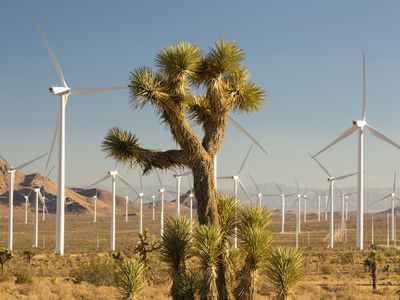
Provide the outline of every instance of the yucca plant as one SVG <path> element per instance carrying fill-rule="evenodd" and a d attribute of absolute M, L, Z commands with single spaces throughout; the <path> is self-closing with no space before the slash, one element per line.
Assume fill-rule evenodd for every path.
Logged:
<path fill-rule="evenodd" d="M 217 204 L 219 219 L 219 223 L 222 236 L 222 240 L 220 246 L 220 255 L 218 259 L 217 280 L 218 291 L 220 300 L 224 300 L 233 299 L 232 288 L 234 277 L 234 268 L 231 257 L 231 241 L 233 229 L 237 226 L 237 219 L 236 215 L 240 205 L 236 197 L 232 195 L 227 194 L 225 195 L 219 195 L 217 199 Z"/>
<path fill-rule="evenodd" d="M 243 257 L 243 263 L 239 266 L 239 270 L 236 275 L 237 279 L 234 291 L 235 299 L 247 300 L 254 299 L 257 293 L 257 282 L 259 270 L 265 265 L 270 251 L 271 234 L 267 227 L 270 224 L 271 214 L 268 209 L 257 206 L 247 206 L 240 209 L 238 228 L 238 235 L 240 252 Z"/>
<path fill-rule="evenodd" d="M 137 297 L 144 285 L 144 278 L 145 264 L 134 260 L 130 260 L 124 259 L 119 263 L 114 275 L 115 281 L 120 293 L 122 299 L 126 300 L 137 299 Z"/>
<path fill-rule="evenodd" d="M 280 300 L 287 300 L 294 299 L 296 292 L 297 285 L 302 278 L 303 256 L 299 250 L 294 248 L 279 247 L 272 249 L 267 266 L 267 271 L 268 279 L 274 288 L 275 299 Z"/>
<path fill-rule="evenodd" d="M 222 240 L 222 234 L 220 228 L 215 225 L 200 225 L 194 232 L 196 255 L 199 259 L 200 268 L 203 275 L 200 286 L 200 300 L 218 300 L 218 292 L 216 283 L 217 275 L 218 261 L 221 251 L 220 245 Z"/>
<path fill-rule="evenodd" d="M 172 285 L 170 293 L 173 299 L 184 299 L 179 293 L 179 283 L 186 274 L 187 270 L 187 265 L 188 259 L 192 257 L 193 253 L 192 223 L 186 216 L 175 216 L 167 219 L 164 226 L 164 232 L 160 246 L 160 254 L 161 260 L 165 262 L 169 267 L 172 280 Z"/>

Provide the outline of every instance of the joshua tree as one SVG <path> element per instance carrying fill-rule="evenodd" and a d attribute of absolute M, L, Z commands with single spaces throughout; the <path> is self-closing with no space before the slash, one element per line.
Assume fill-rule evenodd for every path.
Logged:
<path fill-rule="evenodd" d="M 4 265 L 7 261 L 12 259 L 14 256 L 13 252 L 11 250 L 4 248 L 0 248 L 0 260 L 1 270 L 1 274 L 4 278 Z"/>
<path fill-rule="evenodd" d="M 242 63 L 245 53 L 232 42 L 217 41 L 207 54 L 203 54 L 197 46 L 184 42 L 162 49 L 157 55 L 155 60 L 158 70 L 154 71 L 146 67 L 137 68 L 131 73 L 129 86 L 131 97 L 130 102 L 134 108 L 141 108 L 148 103 L 152 105 L 162 121 L 169 129 L 179 148 L 165 151 L 150 150 L 141 147 L 138 139 L 134 134 L 116 127 L 109 130 L 102 144 L 103 151 L 118 161 L 132 165 L 136 164 L 140 165 L 145 173 L 154 168 L 159 169 L 170 169 L 176 167 L 186 167 L 192 170 L 194 178 L 194 190 L 198 203 L 198 219 L 200 224 L 218 224 L 215 184 L 213 180 L 213 159 L 222 144 L 225 132 L 228 113 L 232 111 L 241 112 L 254 112 L 260 109 L 264 100 L 264 92 L 260 87 L 249 80 L 249 73 Z M 200 138 L 189 124 L 189 118 L 203 128 L 204 137 Z"/>
<path fill-rule="evenodd" d="M 302 276 L 303 257 L 298 249 L 292 248 L 279 247 L 272 250 L 267 267 L 268 278 L 274 288 L 275 295 L 277 300 L 285 300 L 294 299 L 296 287 Z"/>
<path fill-rule="evenodd" d="M 382 255 L 378 252 L 375 250 L 371 250 L 371 251 L 367 258 L 363 261 L 364 267 L 368 268 L 371 273 L 373 290 L 376 290 L 377 286 L 377 273 L 378 267 L 382 262 Z"/>
<path fill-rule="evenodd" d="M 257 292 L 257 286 L 258 272 L 266 263 L 270 250 L 271 234 L 267 227 L 269 225 L 271 218 L 271 213 L 268 209 L 257 206 L 247 206 L 240 210 L 238 226 L 239 228 L 239 247 L 240 251 L 243 256 L 243 263 L 239 266 L 239 270 L 237 274 L 237 281 L 234 291 L 235 299 L 242 300 L 250 300 L 255 299 Z"/>
<path fill-rule="evenodd" d="M 134 249 L 134 252 L 139 254 L 140 259 L 141 263 L 142 261 L 146 266 L 148 262 L 147 259 L 147 254 L 159 249 L 159 247 L 158 243 L 154 242 L 150 242 L 148 236 L 148 230 L 145 230 L 143 234 L 139 233 L 139 239 Z"/>
<path fill-rule="evenodd" d="M 192 228 L 192 223 L 187 217 L 183 216 L 167 218 L 165 225 L 163 238 L 162 238 L 160 250 L 161 260 L 168 264 L 173 282 L 170 292 L 172 298 L 176 300 L 185 299 L 180 293 L 180 282 L 187 274 L 187 260 L 192 257 L 193 253 Z"/>

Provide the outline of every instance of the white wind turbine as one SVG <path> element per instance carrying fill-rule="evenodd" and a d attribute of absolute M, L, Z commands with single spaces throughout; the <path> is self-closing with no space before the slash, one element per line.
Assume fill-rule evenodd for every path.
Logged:
<path fill-rule="evenodd" d="M 136 192 L 138 196 L 135 200 L 135 201 L 139 200 L 139 230 L 140 234 L 143 234 L 143 200 L 144 196 L 143 185 L 142 173 L 139 169 L 140 185 L 140 192 L 134 191 Z M 154 199 L 152 199 L 153 201 L 153 222 L 154 220 Z M 146 199 L 149 199 L 147 196 Z"/>
<path fill-rule="evenodd" d="M 6 162 L 6 167 L 7 171 L 10 175 L 10 182 L 9 199 L 8 220 L 8 235 L 7 248 L 11 250 L 13 249 L 13 208 L 14 186 L 15 176 L 16 170 L 17 170 L 21 169 L 29 165 L 43 157 L 47 155 L 45 154 L 42 155 L 34 159 L 24 163 L 18 166 L 14 167 L 1 155 L 0 154 L 0 159 L 1 159 Z"/>
<path fill-rule="evenodd" d="M 231 116 L 228 113 L 227 117 L 228 121 L 236 128 L 240 131 L 246 136 L 255 144 L 267 155 L 268 155 L 267 151 L 263 148 L 259 142 L 245 129 Z M 215 155 L 213 159 L 213 163 L 214 163 L 213 167 L 214 175 L 214 181 L 215 189 L 217 190 L 217 165 L 217 155 Z"/>
<path fill-rule="evenodd" d="M 161 203 L 160 220 L 160 237 L 162 240 L 164 229 L 164 195 L 166 191 L 163 185 L 160 177 L 157 171 L 156 170 L 156 174 L 160 185 L 159 194 L 161 197 Z"/>
<path fill-rule="evenodd" d="M 52 95 L 60 97 L 60 104 L 55 129 L 49 153 L 47 164 L 49 163 L 57 135 L 59 134 L 59 144 L 58 167 L 57 194 L 56 230 L 56 243 L 55 252 L 60 255 L 64 255 L 64 219 L 65 209 L 64 205 L 65 199 L 65 111 L 69 95 L 78 95 L 91 94 L 116 90 L 127 89 L 127 87 L 121 87 L 99 88 L 90 89 L 72 88 L 68 87 L 57 59 L 54 53 L 50 47 L 46 37 L 42 29 L 37 24 L 37 28 L 42 39 L 48 51 L 52 63 L 54 67 L 61 85 L 62 86 L 52 86 L 48 89 Z"/>
<path fill-rule="evenodd" d="M 19 192 L 18 194 L 19 194 L 24 197 L 25 201 L 25 215 L 24 224 L 27 224 L 28 222 L 28 207 L 30 206 L 29 197 L 32 192 L 32 190 L 26 195 L 23 193 Z M 4 198 L 2 197 L 0 197 L 0 198 Z"/>
<path fill-rule="evenodd" d="M 155 200 L 156 196 L 154 195 L 151 196 L 152 202 L 152 221 L 155 221 Z"/>
<path fill-rule="evenodd" d="M 394 172 L 394 179 L 392 192 L 386 195 L 375 202 L 371 204 L 373 205 L 387 199 L 390 199 L 391 201 L 391 241 L 394 241 L 395 239 L 395 199 L 398 200 L 400 200 L 400 198 L 396 196 L 395 192 L 396 186 L 396 172 Z"/>
<path fill-rule="evenodd" d="M 94 208 L 93 223 L 96 223 L 97 221 L 97 208 L 98 192 L 98 187 L 96 187 L 96 193 L 93 197 L 94 201 Z"/>
<path fill-rule="evenodd" d="M 281 234 L 284 234 L 285 230 L 285 205 L 286 197 L 288 197 L 296 195 L 296 193 L 292 193 L 288 194 L 284 193 L 280 186 L 275 182 L 273 182 L 276 187 L 280 193 L 281 194 L 276 194 L 281 197 Z"/>
<path fill-rule="evenodd" d="M 357 174 L 357 172 L 341 176 L 335 177 L 333 177 L 329 171 L 314 157 L 310 154 L 309 154 L 311 158 L 315 161 L 328 176 L 328 180 L 330 184 L 329 187 L 330 212 L 330 231 L 329 248 L 333 249 L 334 241 L 334 206 L 333 189 L 334 183 L 335 181 L 344 179 L 353 176 Z"/>
<path fill-rule="evenodd" d="M 190 175 L 188 175 L 188 178 L 190 190 L 189 199 L 190 203 L 189 207 L 190 205 L 190 219 L 192 222 L 193 218 L 193 199 L 195 195 L 194 195 L 193 191 L 193 187 L 191 182 Z"/>
<path fill-rule="evenodd" d="M 236 175 L 218 177 L 218 179 L 226 179 L 233 180 L 234 184 L 234 195 L 237 199 L 238 197 L 238 186 L 239 186 L 251 202 L 252 202 L 251 198 L 249 194 L 241 181 L 239 176 L 245 164 L 254 144 L 252 144 L 245 157 L 240 168 L 236 174 Z M 237 226 L 235 226 L 234 231 L 234 244 L 233 246 L 235 250 L 237 247 Z"/>
<path fill-rule="evenodd" d="M 356 235 L 356 247 L 362 250 L 363 246 L 364 208 L 364 177 L 363 138 L 364 128 L 367 128 L 373 135 L 399 149 L 400 149 L 400 145 L 399 145 L 388 138 L 382 133 L 367 123 L 366 118 L 366 89 L 365 66 L 365 57 L 363 53 L 362 60 L 362 103 L 361 120 L 353 121 L 353 125 L 332 142 L 313 156 L 315 157 L 356 131 L 359 131 L 358 145 L 358 192 L 357 212 Z"/>
<path fill-rule="evenodd" d="M 249 174 L 248 174 L 251 180 L 256 188 L 258 193 L 256 194 L 259 207 L 262 207 L 262 200 L 263 196 L 269 197 L 280 196 L 280 194 L 267 194 L 263 193 L 259 186 L 256 183 L 253 177 Z"/>
<path fill-rule="evenodd" d="M 39 198 L 42 203 L 43 206 L 44 200 L 44 199 L 40 191 L 42 187 L 44 187 L 50 175 L 54 168 L 52 168 L 48 173 L 46 177 L 43 180 L 37 187 L 33 188 L 33 190 L 35 193 L 35 205 L 34 224 L 34 242 L 33 247 L 38 247 L 38 233 L 39 229 L 38 225 L 39 217 Z"/>
<path fill-rule="evenodd" d="M 335 185 L 335 188 L 339 191 L 341 198 L 341 230 L 344 230 L 345 226 L 345 222 L 347 221 L 347 210 L 348 200 L 348 196 L 354 194 L 355 192 L 344 193 L 342 190 Z"/>
<path fill-rule="evenodd" d="M 183 173 L 179 173 L 177 170 L 175 174 L 174 173 L 174 177 L 176 180 L 176 215 L 180 216 L 180 202 L 181 192 L 180 194 L 181 180 L 182 176 L 187 176 L 192 172 L 190 171 Z"/>
<path fill-rule="evenodd" d="M 111 224 L 111 232 L 110 249 L 111 251 L 115 251 L 115 235 L 116 227 L 115 223 L 116 217 L 116 179 L 117 177 L 130 189 L 135 192 L 137 191 L 120 175 L 119 174 L 117 170 L 116 169 L 108 172 L 106 176 L 103 177 L 94 183 L 90 185 L 85 189 L 87 189 L 100 183 L 106 180 L 111 177 L 112 181 L 112 203 Z"/>

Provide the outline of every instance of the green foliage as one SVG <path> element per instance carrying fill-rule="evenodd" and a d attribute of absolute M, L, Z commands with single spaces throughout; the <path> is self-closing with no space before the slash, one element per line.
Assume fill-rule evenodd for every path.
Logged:
<path fill-rule="evenodd" d="M 186 216 L 175 216 L 167 219 L 164 226 L 164 232 L 161 243 L 160 252 L 160 259 L 168 265 L 173 282 L 170 293 L 173 299 L 182 299 L 179 293 L 179 283 L 184 276 L 186 276 L 188 260 L 193 256 L 193 245 L 192 232 L 191 232 L 193 224 Z"/>
<path fill-rule="evenodd" d="M 296 291 L 296 287 L 302 277 L 303 256 L 299 250 L 294 248 L 279 247 L 272 249 L 267 268 L 268 279 L 274 288 L 274 292 L 277 299 L 281 300 L 286 299 L 294 299 Z"/>
<path fill-rule="evenodd" d="M 115 283 L 119 290 L 122 299 L 137 299 L 137 295 L 139 294 L 142 289 L 144 285 L 144 273 L 145 267 L 144 263 L 131 260 L 123 259 L 115 271 Z"/>
<path fill-rule="evenodd" d="M 218 299 L 218 294 L 216 282 L 217 276 L 218 257 L 220 256 L 221 252 L 220 245 L 222 241 L 222 234 L 220 228 L 214 225 L 201 225 L 194 231 L 195 245 L 195 251 L 196 255 L 199 259 L 200 268 L 203 275 L 200 291 L 200 299 L 205 300 L 209 300 Z"/>
<path fill-rule="evenodd" d="M 10 250 L 6 248 L 0 248 L 0 261 L 2 276 L 4 276 L 4 265 L 7 261 L 12 259 L 14 256 L 13 252 Z"/>
<path fill-rule="evenodd" d="M 86 261 L 82 262 L 78 267 L 71 269 L 70 276 L 72 277 L 78 282 L 86 281 L 97 286 L 105 285 L 110 286 L 114 284 L 114 273 L 115 263 L 113 259 L 109 257 L 96 257 Z"/>
<path fill-rule="evenodd" d="M 178 287 L 178 293 L 183 300 L 190 300 L 197 299 L 197 294 L 200 287 L 201 282 L 201 278 L 198 272 L 197 272 L 193 270 L 188 272 L 185 276 L 182 276 L 179 282 Z"/>
<path fill-rule="evenodd" d="M 239 208 L 239 203 L 236 197 L 227 193 L 226 195 L 220 195 L 217 200 L 217 207 L 219 218 L 219 223 L 222 234 L 224 239 L 228 239 L 237 223 L 236 215 Z"/>

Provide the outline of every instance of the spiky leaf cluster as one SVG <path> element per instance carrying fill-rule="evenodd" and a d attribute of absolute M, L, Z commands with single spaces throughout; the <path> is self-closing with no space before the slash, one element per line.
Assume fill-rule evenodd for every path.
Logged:
<path fill-rule="evenodd" d="M 294 248 L 279 247 L 272 249 L 267 268 L 268 279 L 274 288 L 275 298 L 279 300 L 286 300 L 295 299 L 297 285 L 302 278 L 303 256 L 299 250 Z"/>
<path fill-rule="evenodd" d="M 137 299 L 138 295 L 144 286 L 144 275 L 145 267 L 144 263 L 133 260 L 127 260 L 125 259 L 120 262 L 118 267 L 115 272 L 115 282 L 119 290 L 122 299 L 131 300 Z"/>

